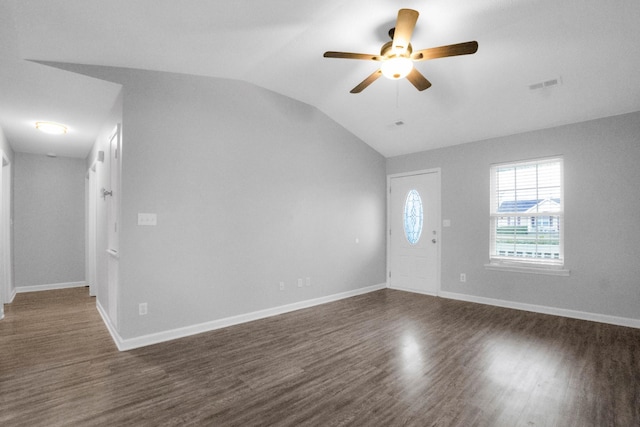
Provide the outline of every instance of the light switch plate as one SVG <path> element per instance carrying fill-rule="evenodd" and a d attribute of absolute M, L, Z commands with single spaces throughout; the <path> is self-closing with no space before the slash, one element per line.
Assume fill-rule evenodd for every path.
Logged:
<path fill-rule="evenodd" d="M 157 224 L 157 215 L 154 213 L 138 213 L 138 225 L 143 226 L 156 226 Z"/>

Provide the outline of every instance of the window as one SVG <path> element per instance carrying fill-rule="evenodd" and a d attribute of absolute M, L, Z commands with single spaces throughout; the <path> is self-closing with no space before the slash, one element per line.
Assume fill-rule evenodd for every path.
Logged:
<path fill-rule="evenodd" d="M 563 188 L 563 158 L 551 158 L 538 160 L 496 165 L 491 166 L 490 215 L 490 229 L 491 233 L 490 252 L 491 265 L 517 265 L 532 267 L 561 267 L 564 263 L 563 244 L 564 211 Z"/>
<path fill-rule="evenodd" d="M 415 245 L 419 241 L 422 230 L 423 222 L 423 207 L 421 198 L 417 190 L 413 189 L 408 192 L 408 194 L 405 202 L 404 213 L 404 225 L 405 235 L 408 241 L 411 245 Z"/>

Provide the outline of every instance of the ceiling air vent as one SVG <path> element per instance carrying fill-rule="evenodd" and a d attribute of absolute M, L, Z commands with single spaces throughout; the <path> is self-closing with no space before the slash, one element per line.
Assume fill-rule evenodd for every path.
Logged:
<path fill-rule="evenodd" d="M 558 78 L 555 78 L 540 82 L 529 85 L 529 89 L 532 90 L 537 90 L 550 87 L 556 86 L 561 84 L 561 80 L 558 76 Z"/>

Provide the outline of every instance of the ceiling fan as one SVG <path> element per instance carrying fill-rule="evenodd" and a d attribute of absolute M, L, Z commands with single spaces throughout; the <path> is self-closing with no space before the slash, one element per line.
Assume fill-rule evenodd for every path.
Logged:
<path fill-rule="evenodd" d="M 399 9 L 396 26 L 389 31 L 392 41 L 385 43 L 382 47 L 379 55 L 329 51 L 325 52 L 323 56 L 329 58 L 339 58 L 377 61 L 381 63 L 380 68 L 366 78 L 349 92 L 358 94 L 382 75 L 390 79 L 397 80 L 406 77 L 420 92 L 432 86 L 430 82 L 413 66 L 413 62 L 452 56 L 472 54 L 478 50 L 478 43 L 473 41 L 425 49 L 414 52 L 410 41 L 419 13 L 411 9 Z"/>

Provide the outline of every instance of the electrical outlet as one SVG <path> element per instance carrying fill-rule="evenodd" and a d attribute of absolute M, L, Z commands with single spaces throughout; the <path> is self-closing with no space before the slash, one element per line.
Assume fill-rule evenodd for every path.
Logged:
<path fill-rule="evenodd" d="M 139 316 L 146 315 L 148 311 L 147 303 L 146 302 L 144 303 L 140 303 L 139 306 Z"/>
<path fill-rule="evenodd" d="M 311 279 L 310 277 L 306 277 L 306 286 L 311 286 Z"/>
<path fill-rule="evenodd" d="M 285 289 L 285 282 L 280 281 L 282 282 L 279 283 L 279 287 L 280 291 L 284 291 Z"/>
<path fill-rule="evenodd" d="M 465 273 L 461 273 L 460 276 L 460 282 L 466 282 L 466 275 Z"/>
<path fill-rule="evenodd" d="M 301 278 L 299 278 L 297 283 L 298 285 L 298 287 L 302 287 L 303 285 L 303 279 Z"/>

